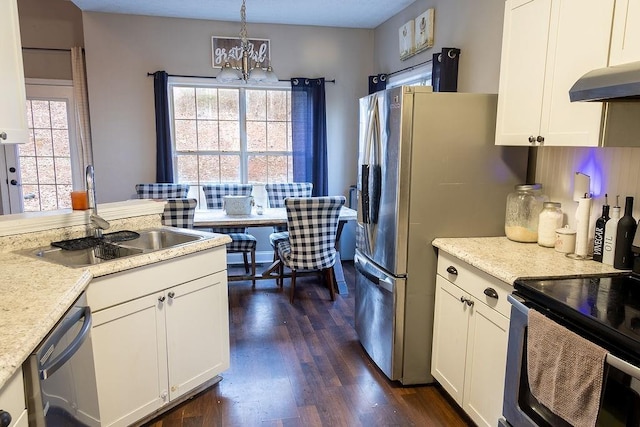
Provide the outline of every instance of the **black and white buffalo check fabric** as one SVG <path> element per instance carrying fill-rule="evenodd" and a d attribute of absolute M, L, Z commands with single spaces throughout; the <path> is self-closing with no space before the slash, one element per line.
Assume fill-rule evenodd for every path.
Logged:
<path fill-rule="evenodd" d="M 329 196 L 327 197 L 293 198 L 286 198 L 285 203 L 287 214 L 287 221 L 289 232 L 289 239 L 285 241 L 280 241 L 277 247 L 279 255 L 283 263 L 292 270 L 317 270 L 332 267 L 335 262 L 335 243 L 340 211 L 346 200 L 344 196 Z"/>
<path fill-rule="evenodd" d="M 306 182 L 289 182 L 285 183 L 273 183 L 264 185 L 267 193 L 269 208 L 281 208 L 285 207 L 284 199 L 288 197 L 312 197 L 313 184 Z M 283 232 L 287 230 L 287 226 L 274 226 L 274 232 L 277 233 Z"/>
<path fill-rule="evenodd" d="M 243 184 L 224 183 L 220 184 L 210 184 L 202 186 L 208 209 L 223 209 L 224 196 L 232 195 L 243 196 L 250 196 L 252 192 L 252 184 Z M 257 240 L 253 235 L 246 233 L 246 228 L 242 227 L 226 227 L 222 228 L 213 228 L 212 232 L 216 233 L 227 234 L 231 237 L 232 242 L 227 245 L 227 252 L 249 252 L 256 249 Z"/>
<path fill-rule="evenodd" d="M 194 215 L 197 204 L 197 199 L 188 199 L 182 198 L 180 199 L 168 199 L 166 203 L 162 218 L 162 225 L 184 228 L 193 228 L 194 224 Z"/>
<path fill-rule="evenodd" d="M 172 199 L 187 198 L 189 188 L 189 184 L 165 183 L 148 183 L 144 184 L 137 184 L 135 187 L 139 199 Z"/>

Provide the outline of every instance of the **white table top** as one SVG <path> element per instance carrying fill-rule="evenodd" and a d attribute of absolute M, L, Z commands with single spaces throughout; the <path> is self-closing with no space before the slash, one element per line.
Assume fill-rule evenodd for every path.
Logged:
<path fill-rule="evenodd" d="M 254 206 L 250 215 L 227 215 L 223 209 L 218 209 L 196 210 L 194 217 L 194 227 L 226 227 L 233 226 L 256 227 L 267 226 L 286 225 L 287 221 L 286 208 L 265 208 L 262 215 L 258 215 Z M 339 218 L 341 222 L 351 221 L 357 219 L 357 210 L 342 206 Z"/>

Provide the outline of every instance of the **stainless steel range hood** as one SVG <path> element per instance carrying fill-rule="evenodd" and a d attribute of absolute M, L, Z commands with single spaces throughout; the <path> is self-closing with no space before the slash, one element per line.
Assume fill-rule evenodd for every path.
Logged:
<path fill-rule="evenodd" d="M 640 62 L 635 62 L 602 68 L 591 71 L 582 76 L 571 88 L 569 92 L 570 101 L 598 101 L 602 102 L 625 101 L 640 101 Z"/>

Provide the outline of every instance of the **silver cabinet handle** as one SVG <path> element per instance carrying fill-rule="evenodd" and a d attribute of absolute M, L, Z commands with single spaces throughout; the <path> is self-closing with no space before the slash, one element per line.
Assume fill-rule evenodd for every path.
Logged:
<path fill-rule="evenodd" d="M 160 296 L 159 298 L 158 296 L 158 301 L 160 302 L 164 302 L 166 298 L 164 297 L 166 296 Z"/>
<path fill-rule="evenodd" d="M 172 291 L 168 293 L 168 297 L 171 299 L 173 299 L 175 297 L 175 293 Z"/>
<path fill-rule="evenodd" d="M 446 270 L 447 272 L 453 275 L 458 275 L 458 273 L 457 269 L 453 266 L 448 266 Z"/>
<path fill-rule="evenodd" d="M 461 296 L 460 298 L 460 302 L 464 303 L 468 300 L 463 296 Z"/>
<path fill-rule="evenodd" d="M 464 302 L 466 302 L 467 306 L 472 307 L 474 305 L 474 301 L 468 299 Z"/>
<path fill-rule="evenodd" d="M 533 136 L 529 136 L 528 140 L 531 144 L 532 143 L 536 142 L 536 138 Z"/>
<path fill-rule="evenodd" d="M 8 137 L 6 132 L 1 132 L 0 135 L 0 139 L 4 140 L 8 139 L 6 138 Z"/>
<path fill-rule="evenodd" d="M 544 139 L 545 141 L 544 137 L 540 136 L 537 136 L 536 141 L 539 143 L 544 143 Z"/>

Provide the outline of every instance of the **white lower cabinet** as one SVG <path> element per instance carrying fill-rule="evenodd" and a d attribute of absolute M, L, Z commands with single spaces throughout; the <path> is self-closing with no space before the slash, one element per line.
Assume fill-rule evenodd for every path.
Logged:
<path fill-rule="evenodd" d="M 510 307 L 506 299 L 511 290 L 511 286 L 445 253 L 441 252 L 438 258 L 438 274 L 436 278 L 436 292 L 433 342 L 432 373 L 435 378 L 463 409 L 477 425 L 495 427 L 501 417 L 506 359 Z"/>
<path fill-rule="evenodd" d="M 212 379 L 230 366 L 226 254 L 224 248 L 208 251 L 95 279 L 88 287 L 88 299 L 93 311 L 94 322 L 92 334 L 101 422 L 103 426 L 127 426 L 153 413 L 183 395 Z"/>
<path fill-rule="evenodd" d="M 11 417 L 10 427 L 28 427 L 28 416 L 26 407 L 23 376 L 22 369 L 18 369 L 2 388 L 0 391 L 0 411 L 4 411 L 9 413 Z"/>

